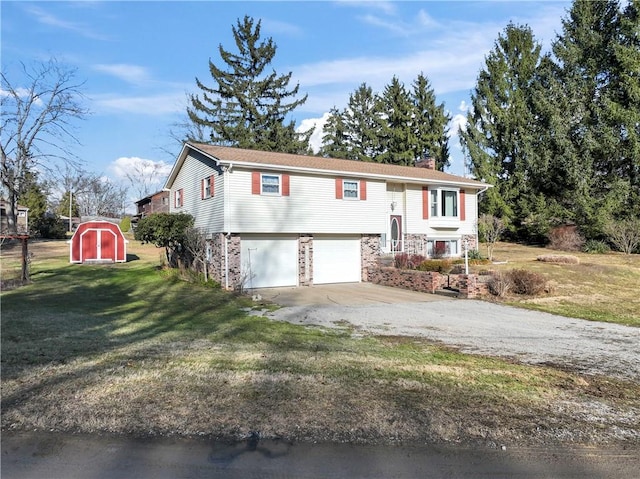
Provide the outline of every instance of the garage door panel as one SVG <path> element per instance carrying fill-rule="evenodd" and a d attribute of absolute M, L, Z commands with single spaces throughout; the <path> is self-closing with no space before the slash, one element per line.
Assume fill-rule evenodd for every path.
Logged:
<path fill-rule="evenodd" d="M 316 236 L 313 241 L 313 284 L 319 284 L 336 283 L 357 282 L 361 281 L 361 241 L 360 237 L 353 237 L 337 236 L 332 237 Z"/>
<path fill-rule="evenodd" d="M 241 255 L 242 273 L 246 278 L 245 287 L 252 288 L 291 286 L 298 286 L 298 243 L 297 238 L 287 237 L 254 237 L 249 236 L 241 238 Z"/>

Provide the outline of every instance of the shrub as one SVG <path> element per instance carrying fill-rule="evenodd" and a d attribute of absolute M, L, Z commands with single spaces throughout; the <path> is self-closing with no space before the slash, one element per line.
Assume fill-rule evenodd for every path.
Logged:
<path fill-rule="evenodd" d="M 425 257 L 421 255 L 415 254 L 410 255 L 406 253 L 398 253 L 394 258 L 394 263 L 396 268 L 403 269 L 417 269 L 420 264 L 425 261 Z"/>
<path fill-rule="evenodd" d="M 131 219 L 129 216 L 125 216 L 121 221 L 120 224 L 120 228 L 123 233 L 125 233 L 129 231 L 131 226 Z"/>
<path fill-rule="evenodd" d="M 606 242 L 598 240 L 588 240 L 583 247 L 583 251 L 587 253 L 594 254 L 605 254 L 610 252 L 611 250 L 609 246 Z"/>
<path fill-rule="evenodd" d="M 576 226 L 571 225 L 557 226 L 549 231 L 549 248 L 564 251 L 580 251 L 584 244 L 584 240 L 578 231 Z"/>
<path fill-rule="evenodd" d="M 496 272 L 491 275 L 491 279 L 488 281 L 487 285 L 490 293 L 496 296 L 501 297 L 505 296 L 510 290 L 512 286 L 512 282 L 509 274 L 505 272 Z"/>
<path fill-rule="evenodd" d="M 469 250 L 467 254 L 467 258 L 470 260 L 482 260 L 484 259 L 481 254 L 479 250 L 471 249 L 473 250 Z"/>
<path fill-rule="evenodd" d="M 605 233 L 613 245 L 620 251 L 626 254 L 631 254 L 639 248 L 640 248 L 640 219 L 627 219 L 629 220 L 611 221 L 605 225 Z"/>
<path fill-rule="evenodd" d="M 541 262 L 561 264 L 578 264 L 580 261 L 578 257 L 571 255 L 539 255 L 536 259 Z"/>
<path fill-rule="evenodd" d="M 453 262 L 448 259 L 428 259 L 421 262 L 417 267 L 418 270 L 423 271 L 437 272 L 445 274 L 452 270 Z"/>
<path fill-rule="evenodd" d="M 511 290 L 516 294 L 533 295 L 537 295 L 545 291 L 546 281 L 543 275 L 539 273 L 524 269 L 515 269 L 508 272 L 512 285 Z"/>

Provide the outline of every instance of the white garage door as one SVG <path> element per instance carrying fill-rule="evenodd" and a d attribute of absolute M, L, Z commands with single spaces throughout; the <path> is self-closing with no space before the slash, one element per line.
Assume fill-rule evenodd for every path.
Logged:
<path fill-rule="evenodd" d="M 356 282 L 361 282 L 361 237 L 330 236 L 314 236 L 313 243 L 313 284 Z"/>
<path fill-rule="evenodd" d="M 245 288 L 256 288 L 290 286 L 298 286 L 298 238 L 277 236 L 243 236 L 241 240 L 241 255 L 242 273 L 246 279 Z"/>

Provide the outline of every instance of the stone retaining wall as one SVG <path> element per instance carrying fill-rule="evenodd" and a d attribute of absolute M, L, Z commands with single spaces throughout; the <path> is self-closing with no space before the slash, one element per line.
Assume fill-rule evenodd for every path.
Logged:
<path fill-rule="evenodd" d="M 487 283 L 481 281 L 479 276 L 475 274 L 457 274 L 445 275 L 440 273 L 398 269 L 393 267 L 371 267 L 368 272 L 368 281 L 377 284 L 428 293 L 435 293 L 438 289 L 451 288 L 459 290 L 459 297 L 464 298 L 474 298 L 488 293 Z"/>

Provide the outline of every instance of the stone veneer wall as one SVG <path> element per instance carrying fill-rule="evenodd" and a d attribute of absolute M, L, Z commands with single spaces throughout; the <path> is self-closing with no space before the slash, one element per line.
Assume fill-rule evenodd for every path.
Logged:
<path fill-rule="evenodd" d="M 232 234 L 227 240 L 225 233 L 215 233 L 212 238 L 207 241 L 211 244 L 212 250 L 212 257 L 209 266 L 209 271 L 212 279 L 220 283 L 223 288 L 225 287 L 225 242 L 228 241 L 227 252 L 229 263 L 229 275 L 228 279 L 229 289 L 235 289 L 238 285 L 241 279 L 241 253 L 240 236 L 236 234 Z"/>
<path fill-rule="evenodd" d="M 368 272 L 377 265 L 377 262 L 380 255 L 380 242 L 381 238 L 380 235 L 363 235 L 361 241 L 361 265 L 362 269 L 361 276 L 361 281 L 368 281 Z"/>
<path fill-rule="evenodd" d="M 299 238 L 298 250 L 299 278 L 299 286 L 309 286 L 313 284 L 313 239 L 312 235 L 306 234 L 301 234 Z"/>
<path fill-rule="evenodd" d="M 381 267 L 377 266 L 369 269 L 368 274 L 368 281 L 377 284 L 428 293 L 435 293 L 436 290 L 448 287 L 457 287 L 459 290 L 459 297 L 468 298 L 474 298 L 488 293 L 487 284 L 479 280 L 479 276 L 474 274 L 466 275 L 445 275 L 435 272 L 426 272 L 411 270 L 405 270 L 389 267 Z"/>

